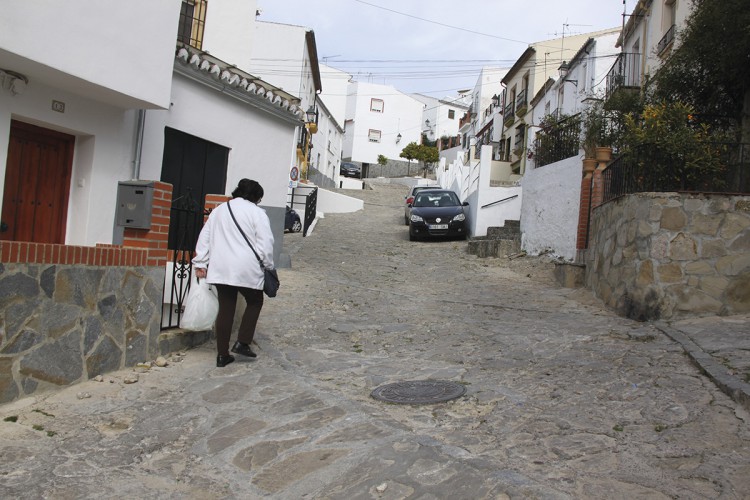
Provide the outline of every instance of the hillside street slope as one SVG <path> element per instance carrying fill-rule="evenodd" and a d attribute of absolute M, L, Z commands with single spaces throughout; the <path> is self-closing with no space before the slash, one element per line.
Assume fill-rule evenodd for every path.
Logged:
<path fill-rule="evenodd" d="M 545 259 L 479 259 L 466 253 L 466 242 L 409 242 L 402 215 L 405 187 L 386 185 L 350 194 L 366 201 L 363 212 L 325 215 L 310 236 L 286 235 L 294 268 L 281 270 L 280 296 L 266 300 L 257 335 L 257 361 L 241 359 L 225 368 L 216 368 L 213 344 L 172 357 L 168 366 L 140 373 L 138 383 L 124 384 L 127 371 L 0 407 L 1 418 L 16 417 L 16 422 L 0 421 L 0 485 L 8 498 L 329 498 L 333 499 L 522 498 L 745 498 L 750 490 L 750 418 L 746 410 L 719 390 L 686 356 L 682 347 L 653 325 L 633 322 L 606 310 L 585 291 L 556 287 Z M 382 403 L 370 397 L 370 391 L 386 383 L 428 379 L 458 382 L 466 387 L 466 395 L 445 403 L 415 406 Z"/>

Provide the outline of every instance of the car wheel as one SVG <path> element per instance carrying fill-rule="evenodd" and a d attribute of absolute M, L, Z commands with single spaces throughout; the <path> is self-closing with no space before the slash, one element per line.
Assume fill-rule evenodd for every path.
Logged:
<path fill-rule="evenodd" d="M 300 232 L 302 228 L 301 222 L 299 220 L 295 220 L 292 226 L 291 231 L 297 233 L 295 232 Z"/>

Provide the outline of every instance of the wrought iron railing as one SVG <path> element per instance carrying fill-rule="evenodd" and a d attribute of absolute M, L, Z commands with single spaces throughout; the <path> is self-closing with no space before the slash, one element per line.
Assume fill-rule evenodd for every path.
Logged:
<path fill-rule="evenodd" d="M 580 147 L 580 120 L 578 115 L 574 115 L 566 118 L 558 122 L 544 130 L 537 132 L 534 142 L 533 159 L 536 168 L 540 167 L 577 155 Z"/>
<path fill-rule="evenodd" d="M 620 88 L 627 87 L 640 87 L 641 82 L 640 61 L 641 55 L 638 53 L 621 53 L 616 60 L 606 77 L 606 96 L 608 98 Z"/>
<path fill-rule="evenodd" d="M 678 191 L 699 192 L 750 193 L 750 144 L 740 144 L 710 143 L 707 146 L 714 151 L 719 165 L 719 169 L 701 169 L 699 165 L 688 165 L 684 158 L 666 154 L 657 145 L 647 144 L 620 156 L 610 163 L 603 173 L 604 188 L 603 201 L 608 201 L 623 195 L 641 192 L 665 192 Z"/>
<path fill-rule="evenodd" d="M 202 47 L 207 5 L 207 0 L 183 0 L 181 7 L 180 16 L 178 26 L 178 41 L 200 50 Z"/>
<path fill-rule="evenodd" d="M 674 41 L 675 37 L 676 29 L 676 25 L 672 25 L 662 38 L 657 45 L 656 50 L 657 54 L 661 55 L 668 46 Z"/>

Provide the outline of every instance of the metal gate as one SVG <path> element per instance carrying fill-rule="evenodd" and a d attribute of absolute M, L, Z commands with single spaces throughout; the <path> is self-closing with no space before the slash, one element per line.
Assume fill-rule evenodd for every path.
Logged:
<path fill-rule="evenodd" d="M 303 231 L 303 236 L 307 236 L 307 233 L 310 226 L 314 221 L 316 217 L 318 188 L 316 187 L 307 195 L 305 203 L 305 217 Z"/>
<path fill-rule="evenodd" d="M 192 259 L 194 255 L 197 239 L 203 224 L 204 217 L 209 214 L 211 210 L 203 210 L 192 195 L 192 190 L 188 187 L 187 194 L 174 200 L 170 212 L 171 221 L 169 243 L 169 254 L 171 258 L 167 263 L 164 292 L 161 329 L 179 328 L 181 317 L 184 311 L 184 303 L 190 288 L 192 273 Z"/>

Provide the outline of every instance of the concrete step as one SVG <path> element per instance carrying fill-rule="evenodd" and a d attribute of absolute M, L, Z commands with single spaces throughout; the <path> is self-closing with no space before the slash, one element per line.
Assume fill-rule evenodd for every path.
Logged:
<path fill-rule="evenodd" d="M 520 251 L 521 236 L 520 229 L 520 221 L 512 220 L 508 220 L 503 227 L 489 227 L 487 231 L 487 236 L 474 238 L 469 241 L 468 248 L 468 252 L 481 258 L 502 256 L 515 254 Z"/>

